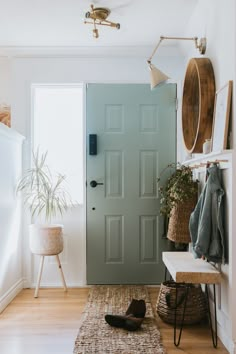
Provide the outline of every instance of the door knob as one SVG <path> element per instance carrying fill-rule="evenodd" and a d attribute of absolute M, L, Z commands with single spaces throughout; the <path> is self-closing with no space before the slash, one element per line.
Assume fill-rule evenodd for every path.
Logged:
<path fill-rule="evenodd" d="M 102 185 L 105 183 L 98 183 L 97 181 L 93 180 L 90 182 L 90 186 L 93 188 L 94 188 L 98 185 Z"/>

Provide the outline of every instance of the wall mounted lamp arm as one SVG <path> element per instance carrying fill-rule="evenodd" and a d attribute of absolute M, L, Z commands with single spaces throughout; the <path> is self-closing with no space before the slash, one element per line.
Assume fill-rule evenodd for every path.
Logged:
<path fill-rule="evenodd" d="M 153 51 L 151 55 L 147 61 L 147 62 L 150 66 L 151 62 L 151 61 L 153 57 L 160 45 L 164 38 L 165 37 L 161 36 L 159 41 Z"/>
<path fill-rule="evenodd" d="M 150 66 L 151 62 L 151 61 L 153 57 L 160 45 L 163 40 L 190 40 L 195 42 L 195 45 L 196 49 L 199 49 L 200 54 L 205 54 L 206 48 L 206 38 L 200 38 L 199 43 L 198 42 L 198 37 L 176 37 L 160 36 L 160 39 L 153 51 L 151 55 L 148 59 L 147 61 Z"/>
<path fill-rule="evenodd" d="M 163 40 L 189 40 L 194 41 L 196 49 L 198 49 L 200 53 L 201 54 L 205 54 L 206 48 L 206 38 L 201 38 L 198 44 L 198 37 L 172 37 L 160 36 L 159 42 L 158 42 L 151 55 L 148 59 L 147 62 L 150 70 L 151 76 L 151 89 L 155 88 L 158 85 L 163 82 L 167 81 L 169 78 L 168 76 L 153 65 L 151 61 L 153 57 Z"/>

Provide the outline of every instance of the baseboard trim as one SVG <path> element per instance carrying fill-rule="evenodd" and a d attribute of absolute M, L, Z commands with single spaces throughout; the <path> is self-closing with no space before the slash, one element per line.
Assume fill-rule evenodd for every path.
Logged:
<path fill-rule="evenodd" d="M 224 338 L 225 340 L 225 334 L 223 337 L 219 335 L 219 337 L 221 341 L 229 353 L 230 354 L 236 354 L 236 345 L 234 341 L 228 338 L 227 337 L 225 341 Z"/>
<path fill-rule="evenodd" d="M 23 278 L 19 280 L 18 280 L 11 288 L 0 297 L 0 313 L 5 309 L 16 296 L 23 288 L 23 282 L 24 284 Z"/>
<path fill-rule="evenodd" d="M 40 283 L 40 288 L 63 288 L 63 285 L 60 283 L 42 283 L 41 285 Z M 90 287 L 89 285 L 80 283 L 67 283 L 66 281 L 67 288 L 81 288 Z M 30 286 L 30 288 L 34 288 L 36 287 L 36 283 L 32 283 Z"/>
<path fill-rule="evenodd" d="M 219 323 L 218 324 L 217 328 L 218 336 L 219 338 L 227 350 L 228 350 L 229 354 L 236 354 L 236 346 L 234 341 L 229 337 L 228 332 L 227 334 Z"/>
<path fill-rule="evenodd" d="M 91 284 L 81 283 L 68 283 L 66 282 L 67 287 L 70 288 L 84 288 L 93 286 Z M 63 286 L 62 284 L 58 282 L 59 283 L 44 283 L 40 284 L 40 288 L 62 288 Z M 34 288 L 36 287 L 36 283 L 35 282 L 30 284 L 27 282 L 24 283 L 24 288 Z M 160 288 L 160 284 L 154 285 L 151 284 L 151 285 L 147 284 L 149 285 L 144 285 L 151 288 Z"/>

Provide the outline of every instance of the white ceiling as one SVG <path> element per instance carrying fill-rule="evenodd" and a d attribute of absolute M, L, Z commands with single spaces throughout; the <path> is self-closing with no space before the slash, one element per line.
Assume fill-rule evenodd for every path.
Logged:
<path fill-rule="evenodd" d="M 32 0 L 0 0 L 1 8 L 0 33 L 0 47 L 79 47 L 83 46 L 90 47 L 115 46 L 154 46 L 157 42 L 160 35 L 173 36 L 180 36 L 184 34 L 186 25 L 191 15 L 198 0 L 87 0 L 42 0 L 38 1 Z M 108 27 L 99 27 L 99 33 L 100 37 L 96 40 L 92 35 L 92 26 L 84 23 L 85 13 L 90 10 L 91 2 L 96 7 L 106 7 L 110 9 L 111 13 L 108 19 L 115 22 L 119 22 L 121 26 L 120 30 Z"/>

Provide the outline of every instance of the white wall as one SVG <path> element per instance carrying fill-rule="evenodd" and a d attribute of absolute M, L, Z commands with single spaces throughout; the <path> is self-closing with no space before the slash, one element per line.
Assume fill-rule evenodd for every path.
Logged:
<path fill-rule="evenodd" d="M 220 0 L 208 0 L 210 1 L 199 0 L 194 13 L 191 18 L 187 27 L 185 34 L 194 36 L 197 34 L 201 33 L 203 37 L 207 37 L 207 48 L 204 57 L 208 57 L 212 62 L 215 78 L 216 90 L 220 89 L 228 80 L 233 80 L 235 77 L 235 52 L 236 48 L 235 39 L 235 20 L 236 16 L 235 11 L 235 0 L 226 0 L 223 2 Z M 192 46 L 189 51 L 185 53 L 186 62 L 185 65 L 187 68 L 187 64 L 190 58 L 195 57 L 200 57 L 201 55 Z M 180 136 L 178 140 L 182 140 L 182 136 Z M 183 144 L 181 149 L 184 150 Z M 178 152 L 181 156 L 181 151 Z"/>
<path fill-rule="evenodd" d="M 111 57 L 98 57 L 92 58 L 88 57 L 78 58 L 18 58 L 12 59 L 12 75 L 13 79 L 12 84 L 13 95 L 12 104 L 12 124 L 15 129 L 21 133 L 29 137 L 30 103 L 30 87 L 32 83 L 78 83 L 82 82 L 89 83 L 93 83 L 97 82 L 102 83 L 112 83 L 116 82 L 123 83 L 149 83 L 149 71 L 146 62 L 147 57 L 142 56 L 137 58 L 133 57 L 124 58 L 124 57 L 115 58 Z M 156 62 L 165 70 L 177 81 L 182 76 L 183 70 L 183 58 L 174 56 L 168 57 L 158 57 Z"/>
<path fill-rule="evenodd" d="M 3 103 L 10 104 L 11 100 L 11 60 L 10 62 L 9 58 L 0 58 L 0 104 Z"/>
<path fill-rule="evenodd" d="M 213 66 L 215 77 L 216 91 L 220 88 L 229 80 L 233 80 L 235 76 L 235 4 L 234 0 L 226 0 L 223 2 L 220 0 L 208 0 L 210 1 L 199 0 L 194 13 L 190 19 L 186 29 L 185 36 L 190 36 L 207 37 L 207 48 L 204 57 L 210 58 Z M 201 57 L 200 53 L 194 49 L 194 46 L 185 46 L 183 41 L 181 45 L 185 54 L 185 69 L 190 58 L 195 57 Z M 184 160 L 187 155 L 184 146 L 182 132 L 179 132 L 178 151 L 179 160 Z M 233 123 L 233 129 L 235 129 L 235 125 Z M 181 128 L 181 122 L 179 124 Z"/>
<path fill-rule="evenodd" d="M 211 59 L 215 75 L 216 90 L 220 89 L 228 80 L 234 80 L 234 93 L 235 91 L 235 80 L 236 36 L 235 29 L 236 9 L 234 0 L 211 0 L 207 1 L 203 0 L 199 0 L 194 13 L 187 28 L 187 33 L 193 35 L 197 33 L 202 33 L 202 36 L 207 36 L 207 48 L 205 56 Z M 229 264 L 222 267 L 222 285 L 220 290 L 218 290 L 218 308 L 219 336 L 227 347 L 231 354 L 236 354 L 235 344 L 236 338 L 236 309 L 234 304 L 236 296 L 236 282 L 234 281 L 236 268 L 235 251 L 236 251 L 235 230 L 236 225 L 235 218 L 236 193 L 233 181 L 235 180 L 235 154 L 233 151 L 232 156 L 232 164 L 229 165 L 229 169 L 223 173 L 226 193 L 226 212 L 227 216 L 226 223 L 226 230 L 229 241 Z M 234 116 L 235 98 L 233 94 L 232 116 L 233 122 L 233 136 L 235 139 L 235 120 Z M 178 155 L 184 157 L 184 153 L 183 143 Z M 187 61 L 195 54 L 192 52 L 187 54 Z M 179 132 L 179 140 L 182 139 L 181 132 Z"/>
<path fill-rule="evenodd" d="M 21 173 L 22 163 L 22 137 L 17 133 L 11 129 L 0 123 L 0 150 L 1 148 L 0 161 L 1 170 L 0 177 L 0 223 L 1 227 L 0 244 L 0 313 L 14 297 L 23 286 L 23 279 L 22 266 L 23 262 L 22 245 L 21 238 L 22 240 L 21 219 L 22 219 L 21 204 L 15 193 L 16 185 Z"/>

